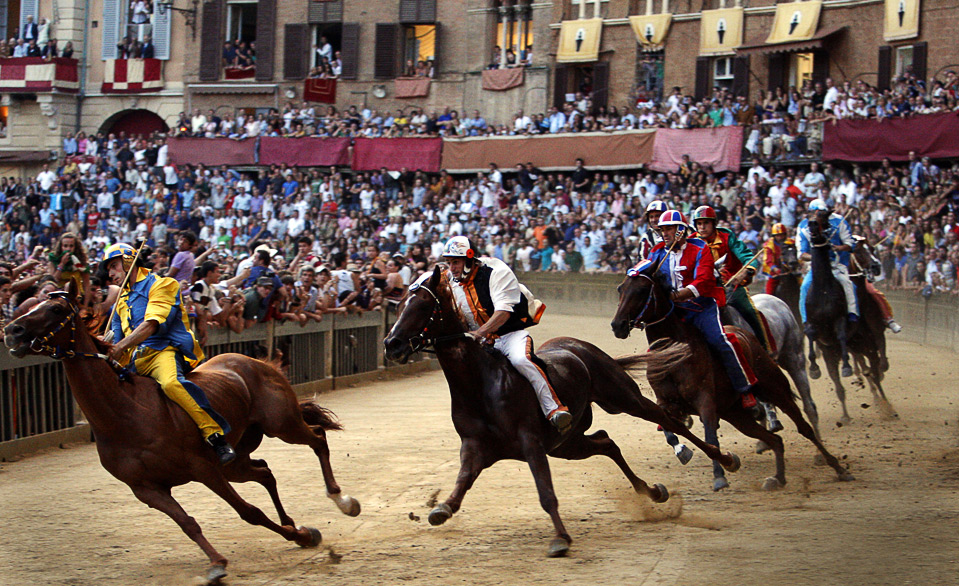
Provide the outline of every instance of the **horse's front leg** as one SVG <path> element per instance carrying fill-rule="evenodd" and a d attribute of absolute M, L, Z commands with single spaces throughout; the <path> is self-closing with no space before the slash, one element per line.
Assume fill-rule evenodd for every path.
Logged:
<path fill-rule="evenodd" d="M 665 429 L 660 426 L 660 428 L 666 438 L 667 444 L 672 447 L 676 456 L 683 465 L 685 465 L 690 461 L 693 456 L 693 452 L 684 444 L 680 442 L 676 434 L 670 431 Z"/>
<path fill-rule="evenodd" d="M 815 346 L 815 337 L 813 333 L 807 330 L 806 335 L 809 342 L 809 351 L 808 358 L 809 362 L 808 369 L 809 377 L 814 380 L 821 378 L 821 371 L 816 361 L 817 358 Z"/>
<path fill-rule="evenodd" d="M 849 356 L 847 346 L 847 328 L 846 319 L 839 319 L 836 324 L 836 335 L 840 345 L 840 351 L 842 363 L 841 376 L 845 378 L 853 376 L 853 371 L 849 361 Z"/>
<path fill-rule="evenodd" d="M 486 461 L 481 442 L 474 439 L 462 439 L 460 455 L 461 467 L 453 490 L 445 502 L 438 504 L 430 513 L 428 519 L 430 524 L 436 526 L 443 524 L 456 512 L 460 509 L 464 497 L 486 465 Z"/>
<path fill-rule="evenodd" d="M 555 495 L 546 451 L 540 440 L 528 432 L 523 434 L 521 441 L 523 454 L 534 478 L 542 507 L 550 516 L 553 522 L 556 534 L 549 547 L 547 553 L 548 557 L 561 557 L 566 555 L 572 540 L 565 528 L 558 511 L 558 501 Z"/>

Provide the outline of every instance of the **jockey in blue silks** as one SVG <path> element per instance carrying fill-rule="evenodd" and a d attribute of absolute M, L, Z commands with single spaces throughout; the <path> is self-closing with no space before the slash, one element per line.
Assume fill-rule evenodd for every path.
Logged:
<path fill-rule="evenodd" d="M 855 244 L 850 227 L 843 217 L 835 213 L 828 214 L 828 228 L 824 227 L 825 232 L 831 246 L 829 253 L 833 274 L 842 286 L 846 300 L 849 321 L 857 321 L 859 313 L 855 289 L 849 275 L 849 267 L 851 252 Z M 810 261 L 812 247 L 808 218 L 801 221 L 798 228 L 800 258 L 805 262 Z M 812 271 L 808 270 L 805 275 L 801 285 L 799 307 L 803 323 L 807 324 L 806 307 L 806 299 L 812 284 Z M 809 206 L 809 211 L 815 213 L 828 213 L 828 208 L 822 199 L 814 199 Z"/>

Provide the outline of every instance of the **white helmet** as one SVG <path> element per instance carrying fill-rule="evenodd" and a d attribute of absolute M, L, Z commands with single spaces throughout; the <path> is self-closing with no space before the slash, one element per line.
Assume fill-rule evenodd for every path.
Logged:
<path fill-rule="evenodd" d="M 811 201 L 808 207 L 809 211 L 827 211 L 828 209 L 826 202 L 820 198 L 816 198 Z"/>
<path fill-rule="evenodd" d="M 443 257 L 450 258 L 462 258 L 471 259 L 475 257 L 475 252 L 468 238 L 461 235 L 451 237 L 444 246 Z"/>

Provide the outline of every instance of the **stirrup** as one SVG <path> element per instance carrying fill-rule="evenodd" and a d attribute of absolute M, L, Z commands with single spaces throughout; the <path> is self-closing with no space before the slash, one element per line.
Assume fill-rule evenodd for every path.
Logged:
<path fill-rule="evenodd" d="M 220 465 L 226 465 L 232 462 L 236 458 L 236 454 L 234 450 L 226 440 L 222 434 L 216 433 L 209 436 L 206 440 L 209 445 L 214 449 Z"/>
<path fill-rule="evenodd" d="M 899 334 L 902 330 L 902 326 L 893 319 L 891 319 L 886 323 L 886 327 L 891 330 L 895 334 Z"/>
<path fill-rule="evenodd" d="M 567 411 L 557 410 L 549 418 L 550 423 L 558 430 L 562 433 L 566 433 L 569 429 L 572 423 L 572 415 Z"/>

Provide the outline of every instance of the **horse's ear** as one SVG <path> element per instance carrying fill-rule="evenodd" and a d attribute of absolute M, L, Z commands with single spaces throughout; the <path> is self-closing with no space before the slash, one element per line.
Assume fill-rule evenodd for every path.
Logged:
<path fill-rule="evenodd" d="M 429 286 L 431 290 L 435 291 L 439 283 L 442 273 L 442 268 L 438 263 L 434 268 L 433 274 L 429 280 Z"/>
<path fill-rule="evenodd" d="M 69 280 L 66 285 L 65 290 L 67 294 L 67 298 L 71 303 L 75 303 L 77 298 L 78 292 L 77 286 L 74 280 Z"/>

